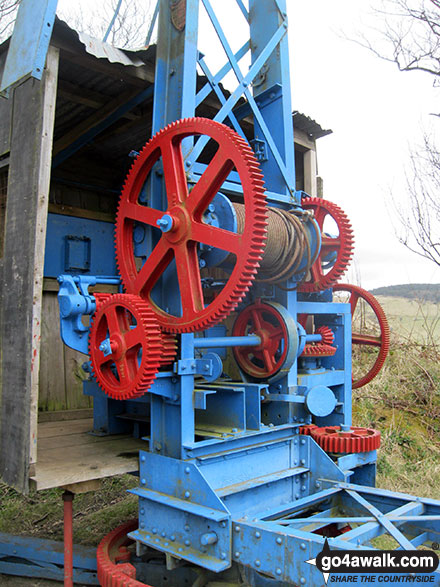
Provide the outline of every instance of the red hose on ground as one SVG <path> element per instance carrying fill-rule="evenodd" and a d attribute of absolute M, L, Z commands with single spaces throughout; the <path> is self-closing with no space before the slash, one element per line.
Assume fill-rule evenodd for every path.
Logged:
<path fill-rule="evenodd" d="M 64 587 L 73 587 L 73 502 L 74 494 L 69 491 L 65 491 L 62 496 L 64 504 Z"/>

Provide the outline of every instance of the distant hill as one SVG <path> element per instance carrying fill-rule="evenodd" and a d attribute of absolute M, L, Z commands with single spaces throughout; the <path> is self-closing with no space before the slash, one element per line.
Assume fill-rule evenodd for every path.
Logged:
<path fill-rule="evenodd" d="M 385 296 L 406 298 L 412 300 L 420 300 L 429 301 L 435 303 L 440 303 L 440 284 L 403 284 L 401 285 L 396 285 L 378 288 L 370 290 L 372 294 Z"/>

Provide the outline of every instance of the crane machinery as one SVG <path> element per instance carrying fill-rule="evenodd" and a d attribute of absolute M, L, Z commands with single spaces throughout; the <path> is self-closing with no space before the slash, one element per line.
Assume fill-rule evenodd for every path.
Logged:
<path fill-rule="evenodd" d="M 435 501 L 375 488 L 378 430 L 352 426 L 352 389 L 371 381 L 383 364 L 389 347 L 389 331 L 384 313 L 372 295 L 358 287 L 339 283 L 353 255 L 354 235 L 348 218 L 337 204 L 296 189 L 286 0 L 236 0 L 247 41 L 236 51 L 218 19 L 216 0 L 159 0 L 152 137 L 135 158 L 120 195 L 114 232 L 118 274 L 105 277 L 70 273 L 58 277 L 62 341 L 90 357 L 84 392 L 94 398 L 95 428 L 115 434 L 131 421 L 133 432 L 146 442 L 139 455 L 139 483 L 132 493 L 138 497 L 138 519 L 112 531 L 98 547 L 98 574 L 101 585 L 221 585 L 324 585 L 328 579 L 314 563 L 327 543 L 332 551 L 374 549 L 376 538 L 388 534 L 401 550 L 413 550 L 440 537 L 440 505 Z M 198 48 L 199 8 L 203 6 L 227 58 L 225 65 L 214 74 Z M 352 316 L 360 299 L 369 303 L 380 324 L 380 337 L 352 332 Z M 352 344 L 369 345 L 379 350 L 370 372 L 352 382 Z M 209 119 L 196 116 L 196 109 L 213 92 L 221 105 Z M 161 552 L 170 576 L 154 575 L 153 558 Z M 119 293 L 90 293 L 89 287 L 102 283 L 119 285 Z M 235 77 L 235 86 L 228 92 L 221 86 L 226 74 Z M 388 574 L 399 585 L 408 575 Z M 243 130 L 244 119 L 253 126 L 253 136 Z M 341 301 L 340 292 L 349 293 L 349 303 Z M 438 572 L 433 574 L 433 584 L 440 585 Z M 247 55 L 249 68 L 241 66 Z M 329 219 L 335 229 L 325 229 Z"/>

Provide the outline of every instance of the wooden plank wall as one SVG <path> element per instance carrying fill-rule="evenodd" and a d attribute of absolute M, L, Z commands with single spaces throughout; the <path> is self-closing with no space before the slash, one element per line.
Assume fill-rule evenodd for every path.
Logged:
<path fill-rule="evenodd" d="M 13 101 L 10 131 L 10 155 L 4 252 L 2 267 L 2 289 L 0 334 L 1 338 L 1 380 L 2 388 L 0 422 L 0 474 L 4 482 L 26 493 L 28 489 L 29 467 L 36 459 L 36 436 L 39 364 L 41 331 L 42 280 L 54 117 L 58 60 L 58 50 L 51 48 L 48 53 L 47 68 L 41 82 L 30 79 L 16 88 L 9 99 Z"/>
<path fill-rule="evenodd" d="M 85 376 L 81 366 L 89 357 L 65 346 L 60 338 L 60 326 L 59 309 L 56 291 L 45 290 L 43 295 L 42 318 L 41 348 L 39 392 L 39 400 L 38 404 L 39 410 L 44 411 L 75 409 L 92 407 L 91 398 L 82 394 L 82 382 Z"/>

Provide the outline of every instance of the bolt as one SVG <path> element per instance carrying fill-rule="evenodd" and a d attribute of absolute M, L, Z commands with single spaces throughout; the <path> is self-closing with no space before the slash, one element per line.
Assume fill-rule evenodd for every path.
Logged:
<path fill-rule="evenodd" d="M 184 497 L 187 499 L 189 499 L 191 495 L 192 494 L 188 491 L 187 490 L 184 494 Z"/>
<path fill-rule="evenodd" d="M 277 537 L 276 542 L 278 545 L 281 545 L 283 541 L 281 537 Z"/>
<path fill-rule="evenodd" d="M 305 439 L 301 439 L 301 445 L 305 445 L 306 444 L 306 440 Z"/>
<path fill-rule="evenodd" d="M 301 550 L 306 550 L 306 545 L 305 543 L 301 543 L 300 546 Z"/>
<path fill-rule="evenodd" d="M 140 514 L 143 515 L 145 514 L 145 509 L 143 508 L 140 509 Z"/>
<path fill-rule="evenodd" d="M 306 489 L 306 486 L 304 485 L 301 486 L 301 490 L 303 493 Z"/>
<path fill-rule="evenodd" d="M 305 584 L 306 583 L 306 579 L 303 577 L 301 577 L 300 582 L 301 584 Z"/>
<path fill-rule="evenodd" d="M 315 482 L 315 487 L 319 489 L 321 487 L 321 483 L 318 481 Z"/>
<path fill-rule="evenodd" d="M 209 365 L 207 363 L 204 367 L 205 372 L 206 371 L 209 371 L 210 369 Z"/>
<path fill-rule="evenodd" d="M 153 528 L 152 531 L 153 534 L 156 534 L 157 532 L 157 528 Z"/>
<path fill-rule="evenodd" d="M 170 539 L 173 543 L 175 540 L 175 535 L 174 534 L 170 536 Z"/>
<path fill-rule="evenodd" d="M 300 463 L 301 465 L 305 465 L 306 463 L 305 459 L 301 459 Z"/>
<path fill-rule="evenodd" d="M 145 455 L 142 455 L 141 458 L 141 462 L 145 462 L 146 460 L 146 459 Z"/>
<path fill-rule="evenodd" d="M 166 537 L 166 533 L 164 532 L 162 532 L 161 535 L 164 539 Z"/>
<path fill-rule="evenodd" d="M 282 572 L 281 568 L 277 568 L 275 572 L 277 575 L 281 575 L 282 573 Z"/>
<path fill-rule="evenodd" d="M 143 485 L 146 485 L 146 479 L 143 478 L 141 481 L 142 486 Z"/>
<path fill-rule="evenodd" d="M 226 558 L 226 554 L 225 552 L 221 552 L 220 554 L 220 558 L 223 560 L 227 559 Z"/>
<path fill-rule="evenodd" d="M 181 547 L 179 547 L 178 550 L 178 552 L 183 552 L 183 548 Z"/>
<path fill-rule="evenodd" d="M 186 539 L 184 543 L 187 547 L 191 545 L 189 544 L 191 544 L 189 539 Z"/>
<path fill-rule="evenodd" d="M 220 524 L 220 525 L 222 528 L 226 528 L 226 522 L 224 521 L 223 520 Z"/>
<path fill-rule="evenodd" d="M 234 558 L 239 558 L 240 556 L 240 552 L 238 551 L 236 551 L 234 555 L 236 557 Z"/>
<path fill-rule="evenodd" d="M 185 467 L 184 471 L 187 475 L 188 474 L 190 473 L 190 468 L 187 466 L 188 467 Z"/>
<path fill-rule="evenodd" d="M 184 527 L 184 530 L 188 532 L 190 529 L 190 527 L 187 523 Z"/>
<path fill-rule="evenodd" d="M 206 261 L 203 259 L 199 259 L 199 266 L 200 268 L 204 268 L 206 265 Z"/>
<path fill-rule="evenodd" d="M 258 539 L 262 538 L 261 537 L 261 533 L 257 531 L 255 534 L 255 537 Z"/>
<path fill-rule="evenodd" d="M 231 432 L 233 433 L 237 433 L 238 431 L 238 429 L 236 428 L 232 428 Z"/>
<path fill-rule="evenodd" d="M 140 527 L 141 529 L 145 528 L 145 523 L 143 522 L 140 523 Z"/>
<path fill-rule="evenodd" d="M 208 209 L 210 212 L 214 212 L 215 210 L 215 205 L 211 203 L 210 205 L 209 203 Z"/>
<path fill-rule="evenodd" d="M 238 526 L 235 526 L 235 530 L 238 534 L 239 533 L 241 529 L 240 530 L 240 526 L 236 525 Z"/>
<path fill-rule="evenodd" d="M 260 560 L 257 559 L 255 562 L 255 566 L 258 567 L 260 567 L 261 563 Z"/>

